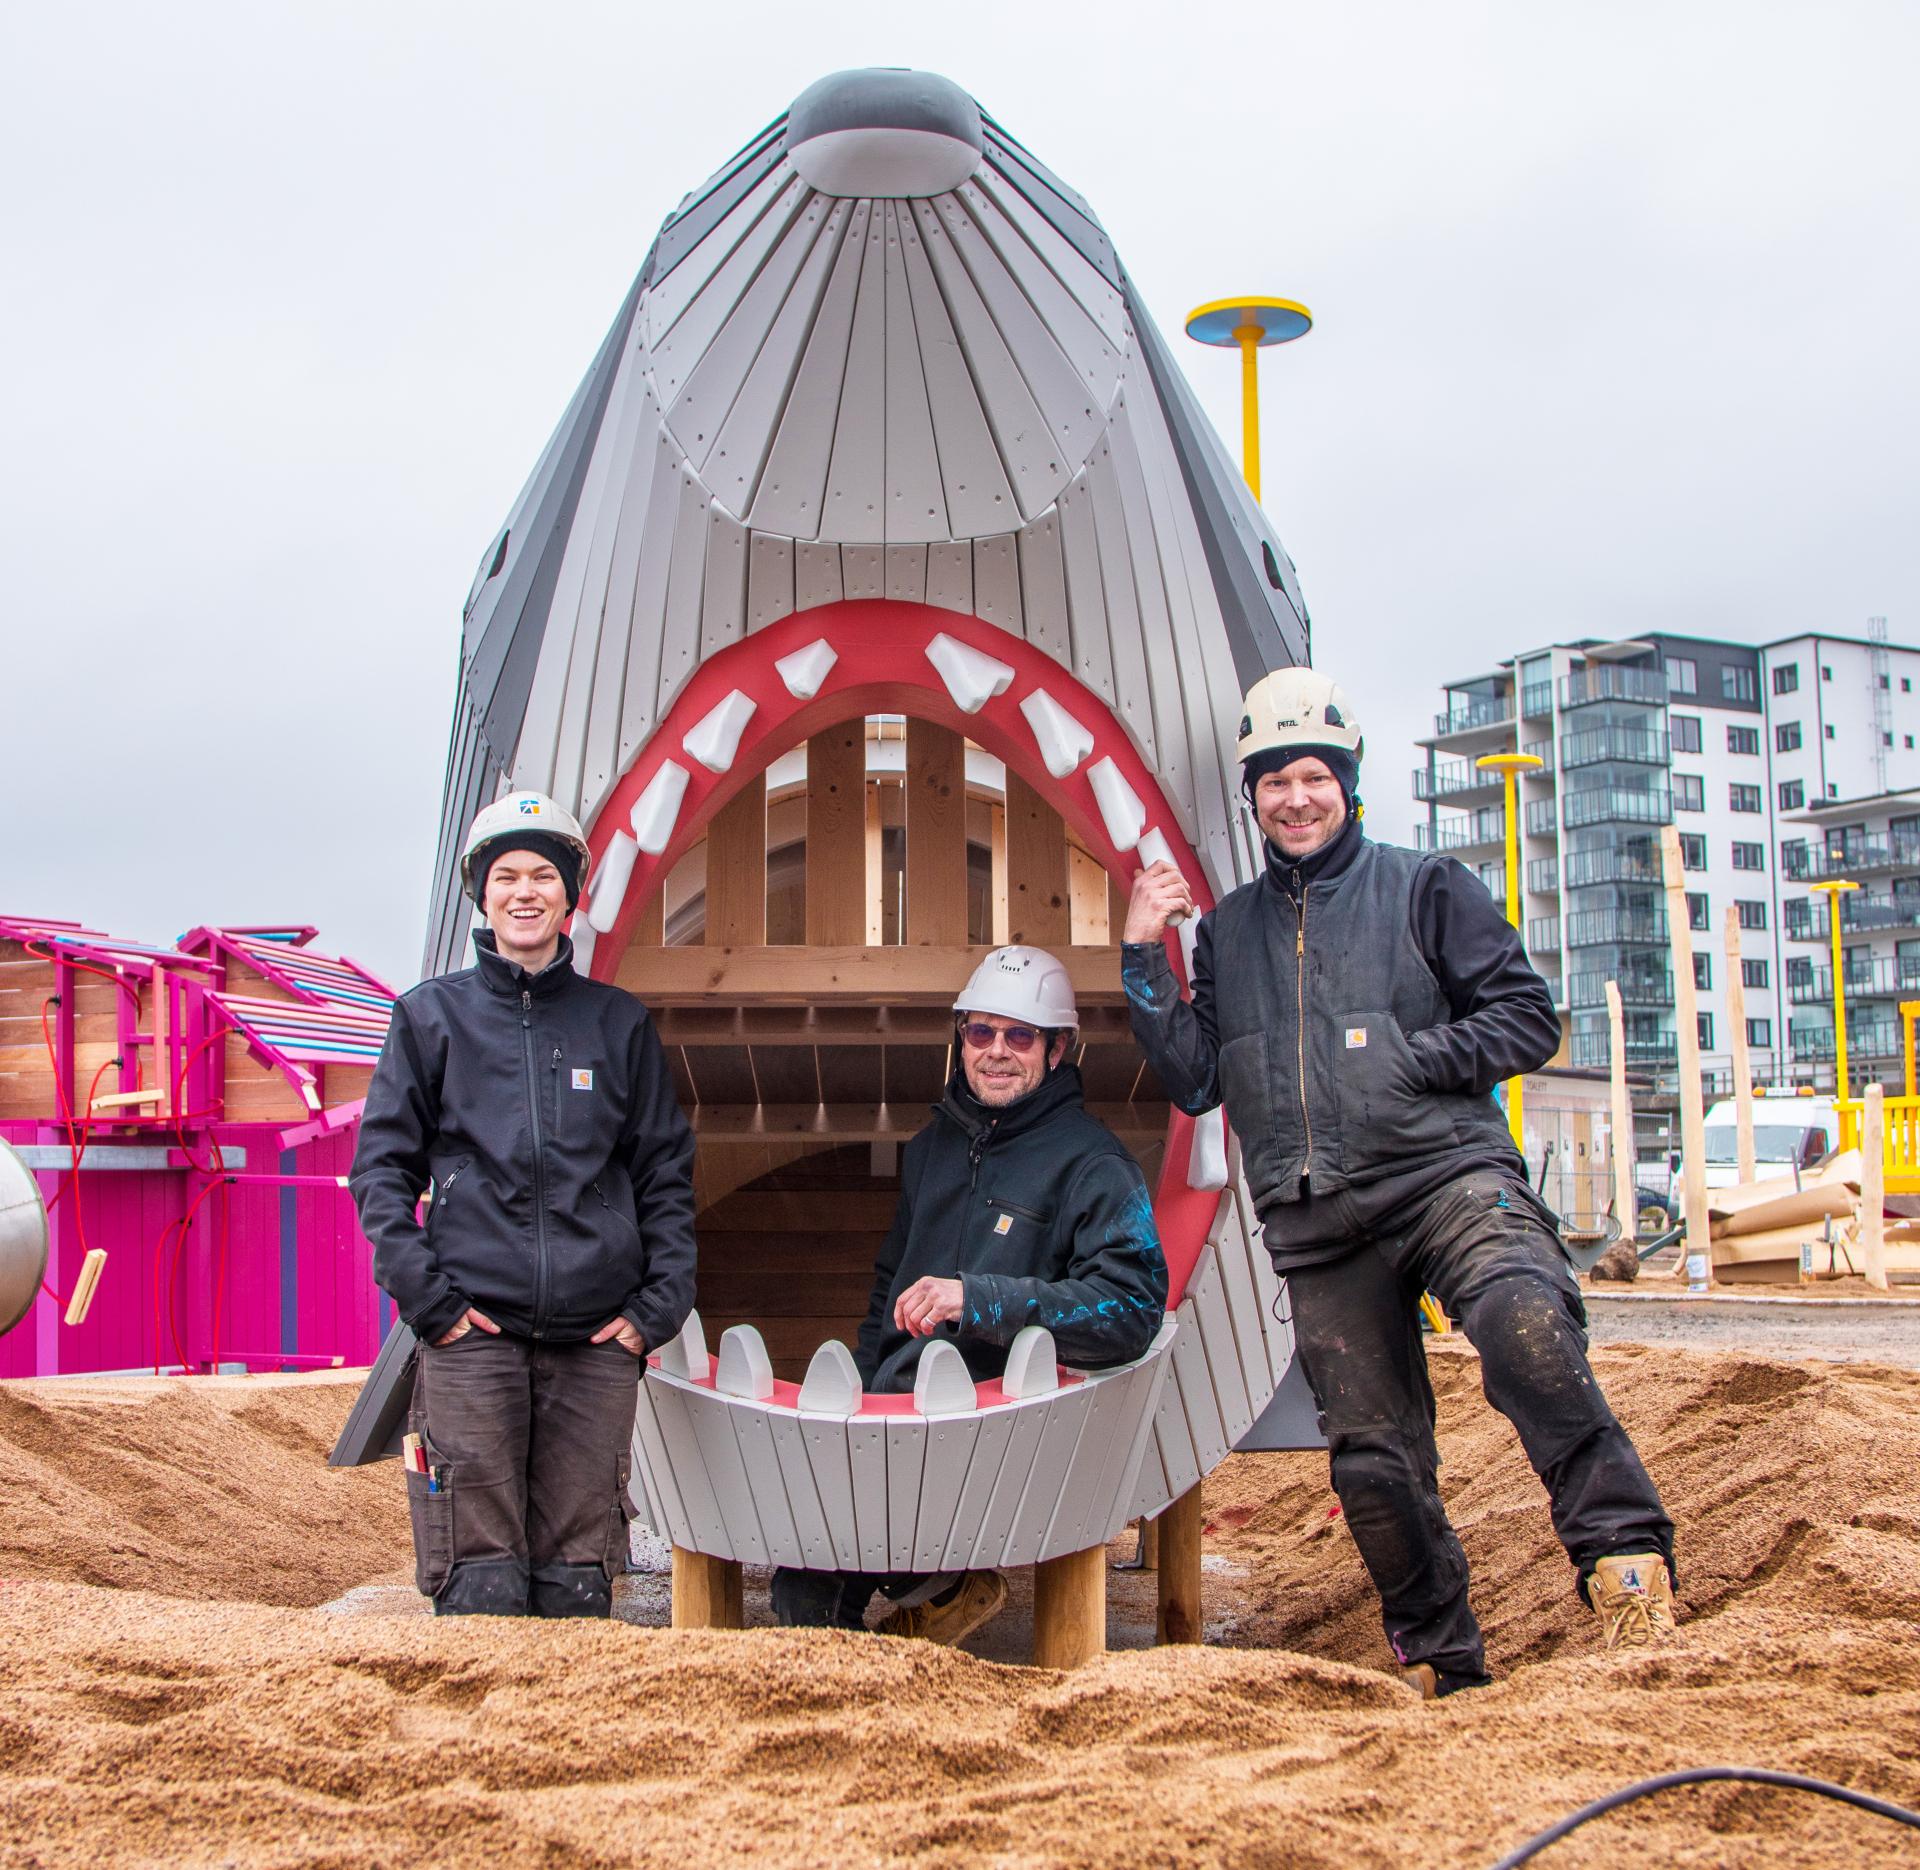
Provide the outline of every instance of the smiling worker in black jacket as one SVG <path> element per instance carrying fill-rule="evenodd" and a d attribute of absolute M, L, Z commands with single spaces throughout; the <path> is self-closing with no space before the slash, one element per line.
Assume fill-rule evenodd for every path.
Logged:
<path fill-rule="evenodd" d="M 420 1342 L 407 1454 L 418 1583 L 440 1614 L 609 1615 L 612 1577 L 625 1566 L 629 1453 L 643 1356 L 676 1336 L 693 1304 L 693 1140 L 647 1012 L 630 994 L 576 974 L 562 922 L 577 903 L 589 854 L 576 822 L 542 795 L 523 792 L 484 808 L 469 835 L 462 877 L 487 917 L 474 968 L 423 982 L 400 999 L 368 1092 L 351 1179 L 363 1229 L 375 1246 L 375 1276 Z M 436 1191 L 423 1229 L 414 1210 L 430 1179 Z"/>
<path fill-rule="evenodd" d="M 1384 1629 L 1409 1681 L 1428 1697 L 1486 1682 L 1482 1636 L 1468 1603 L 1466 1559 L 1438 1495 L 1433 1399 L 1420 1336 L 1419 1297 L 1431 1289 L 1477 1348 L 1487 1399 L 1513 1422 L 1551 1500 L 1553 1521 L 1609 1643 L 1659 1641 L 1672 1631 L 1672 1527 L 1633 1446 L 1608 1407 L 1587 1363 L 1584 1309 L 1546 1209 L 1489 1093 L 1502 1081 L 1542 1066 L 1559 1047 L 1559 1024 L 1547 990 L 1485 888 L 1456 862 L 1368 841 L 1355 798 L 1362 741 L 1349 704 L 1332 682 L 1308 669 L 1267 675 L 1248 694 L 1238 742 L 1246 790 L 1267 845 L 1265 875 L 1227 895 L 1197 926 L 1191 1002 L 1182 998 L 1161 939 L 1170 920 L 1194 909 L 1188 885 L 1170 864 L 1155 864 L 1137 877 L 1124 930 L 1123 973 L 1135 1034 L 1174 1101 L 1192 1115 L 1224 1103 L 1276 1271 L 1287 1278 L 1297 1347 L 1330 1443 L 1333 1486 L 1383 1604 Z"/>
<path fill-rule="evenodd" d="M 956 1000 L 955 1068 L 933 1121 L 906 1145 L 896 1219 L 877 1259 L 871 1299 L 854 1354 L 865 1386 L 876 1393 L 912 1391 L 921 1352 L 935 1336 L 955 1343 L 977 1382 L 999 1378 L 1013 1337 L 1028 1324 L 1047 1328 L 1062 1362 L 1092 1369 L 1128 1362 L 1145 1354 L 1164 1318 L 1168 1275 L 1143 1174 L 1120 1141 L 1084 1108 L 1080 1073 L 1063 1061 L 1079 1025 L 1071 984 L 1059 960 L 1041 950 L 1015 945 L 988 954 Z M 773 1605 L 782 1623 L 858 1627 L 876 1588 L 895 1602 L 880 1631 L 954 1644 L 1004 1605 L 1007 1585 L 994 1571 L 931 1578 L 784 1570 L 773 1577 Z"/>

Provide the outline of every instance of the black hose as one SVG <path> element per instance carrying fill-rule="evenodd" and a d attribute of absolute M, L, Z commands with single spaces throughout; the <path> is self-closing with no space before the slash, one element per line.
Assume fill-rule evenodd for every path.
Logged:
<path fill-rule="evenodd" d="M 1491 1870 L 1513 1870 L 1584 1823 L 1645 1796 L 1679 1786 L 1714 1781 L 1746 1781 L 1823 1795 L 1920 1830 L 1920 1813 L 1823 1779 L 1760 1768 L 1709 1766 L 1678 1771 L 1638 1781 L 1613 1792 L 1568 1815 L 1499 1860 Z"/>

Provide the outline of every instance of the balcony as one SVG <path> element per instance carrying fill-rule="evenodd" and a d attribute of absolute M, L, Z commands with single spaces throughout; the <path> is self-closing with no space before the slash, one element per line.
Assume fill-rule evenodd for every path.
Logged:
<path fill-rule="evenodd" d="M 1504 811 L 1498 807 L 1435 826 L 1416 825 L 1416 848 L 1423 851 L 1453 851 L 1502 846 L 1505 840 Z"/>
<path fill-rule="evenodd" d="M 1668 698 L 1667 679 L 1662 670 L 1621 665 L 1593 665 L 1562 678 L 1560 684 L 1560 703 L 1564 711 L 1606 701 L 1623 701 L 1663 707 Z"/>
<path fill-rule="evenodd" d="M 1878 893 L 1860 891 L 1843 893 L 1840 925 L 1843 933 L 1868 933 L 1878 930 L 1920 928 L 1920 893 Z M 1826 901 L 1803 897 L 1789 900 L 1785 906 L 1785 932 L 1789 940 L 1830 940 L 1831 932 Z"/>
<path fill-rule="evenodd" d="M 1841 978 L 1848 999 L 1920 998 L 1920 956 L 1892 956 L 1845 964 Z M 1829 1005 L 1832 1000 L 1833 972 L 1830 966 L 1813 970 L 1810 976 L 1789 972 L 1787 997 L 1795 1005 Z"/>
<path fill-rule="evenodd" d="M 1447 711 L 1434 716 L 1436 737 L 1472 732 L 1510 722 L 1514 717 L 1514 701 L 1511 695 L 1477 699 L 1455 704 Z"/>
<path fill-rule="evenodd" d="M 1557 954 L 1560 946 L 1561 920 L 1556 916 L 1528 918 L 1525 945 L 1529 955 L 1551 951 Z"/>
<path fill-rule="evenodd" d="M 1677 1062 L 1677 1041 L 1670 1034 L 1650 1039 L 1626 1036 L 1625 1043 L 1627 1065 L 1675 1066 Z M 1570 1062 L 1575 1068 L 1604 1069 L 1611 1065 L 1609 1036 L 1602 1032 L 1573 1034 L 1570 1040 Z"/>
<path fill-rule="evenodd" d="M 1570 914 L 1566 919 L 1568 948 L 1582 948 L 1613 944 L 1664 945 L 1668 939 L 1668 921 L 1664 910 L 1607 909 Z"/>
<path fill-rule="evenodd" d="M 1562 886 L 1568 890 L 1613 883 L 1630 883 L 1657 886 L 1663 882 L 1658 854 L 1616 845 L 1608 849 L 1563 853 L 1560 859 Z"/>
<path fill-rule="evenodd" d="M 1526 883 L 1528 891 L 1538 894 L 1557 894 L 1560 888 L 1560 860 L 1553 857 L 1530 859 L 1526 870 Z"/>
<path fill-rule="evenodd" d="M 1672 820 L 1671 795 L 1665 787 L 1635 790 L 1604 786 L 1564 793 L 1562 801 L 1562 824 L 1569 830 L 1603 823 L 1666 824 Z"/>
<path fill-rule="evenodd" d="M 1670 737 L 1665 731 L 1640 731 L 1620 726 L 1562 735 L 1560 743 L 1562 768 L 1568 770 L 1610 762 L 1666 767 L 1671 764 Z"/>
<path fill-rule="evenodd" d="M 1556 802 L 1552 797 L 1527 802 L 1524 809 L 1524 827 L 1527 835 L 1537 837 L 1550 837 L 1555 835 L 1558 828 Z"/>
<path fill-rule="evenodd" d="M 1634 972 L 1621 977 L 1597 971 L 1572 974 L 1569 982 L 1568 1005 L 1577 1010 L 1606 1006 L 1605 985 L 1609 979 L 1617 979 L 1623 1006 L 1668 1009 L 1675 1005 L 1671 976 L 1663 970 L 1656 972 Z"/>
<path fill-rule="evenodd" d="M 1782 848 L 1783 872 L 1788 879 L 1803 881 L 1854 880 L 1877 871 L 1905 868 L 1920 868 L 1920 833 L 1903 831 L 1875 837 L 1857 837 L 1804 846 L 1789 844 Z"/>
<path fill-rule="evenodd" d="M 1471 761 L 1446 761 L 1435 763 L 1431 769 L 1419 768 L 1413 771 L 1413 787 L 1416 799 L 1422 802 L 1442 801 L 1461 802 L 1476 796 L 1495 798 L 1501 796 L 1503 781 L 1499 772 L 1479 770 Z"/>
<path fill-rule="evenodd" d="M 1904 1059 L 1904 1042 L 1899 1023 L 1857 1022 L 1849 1019 L 1847 1029 L 1849 1063 Z M 1796 1027 L 1791 1032 L 1792 1056 L 1797 1063 L 1835 1063 L 1834 1033 L 1830 1027 L 1808 1029 Z"/>
<path fill-rule="evenodd" d="M 1553 706 L 1552 695 L 1552 681 L 1528 683 L 1522 691 L 1521 709 L 1522 717 L 1528 720 L 1551 718 Z"/>

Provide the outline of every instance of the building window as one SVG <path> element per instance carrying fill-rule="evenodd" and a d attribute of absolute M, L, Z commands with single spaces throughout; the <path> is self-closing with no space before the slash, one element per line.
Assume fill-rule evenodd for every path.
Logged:
<path fill-rule="evenodd" d="M 1711 956 L 1703 953 L 1695 953 L 1692 958 L 1693 962 L 1694 982 L 1696 989 L 1702 991 L 1711 991 Z"/>
<path fill-rule="evenodd" d="M 1783 811 L 1799 810 L 1805 806 L 1804 783 L 1798 780 L 1780 782 L 1777 789 L 1779 808 Z"/>
<path fill-rule="evenodd" d="M 1767 926 L 1766 910 L 1767 906 L 1764 900 L 1736 900 L 1736 909 L 1739 926 L 1744 930 L 1764 931 Z"/>
<path fill-rule="evenodd" d="M 1708 863 L 1707 840 L 1704 834 L 1683 833 L 1678 834 L 1683 869 L 1690 871 L 1705 871 Z"/>
<path fill-rule="evenodd" d="M 1737 813 L 1760 813 L 1764 808 L 1762 789 L 1755 785 L 1735 783 L 1729 786 L 1729 806 L 1731 811 Z"/>
<path fill-rule="evenodd" d="M 1771 1031 L 1771 1021 L 1766 1018 L 1750 1018 L 1746 1021 L 1747 1039 L 1750 1048 L 1770 1049 L 1772 1044 Z"/>
<path fill-rule="evenodd" d="M 1797 663 L 1774 667 L 1772 674 L 1773 691 L 1777 696 L 1796 692 L 1799 687 L 1799 671 Z"/>
<path fill-rule="evenodd" d="M 1883 746 L 1890 748 L 1893 743 L 1892 733 L 1889 731 L 1884 731 L 1882 736 L 1883 742 Z"/>
<path fill-rule="evenodd" d="M 1666 657 L 1664 664 L 1670 692 L 1691 696 L 1697 692 L 1697 665 L 1695 659 L 1676 657 Z"/>
<path fill-rule="evenodd" d="M 1790 957 L 1787 962 L 1787 983 L 1790 991 L 1804 991 L 1812 989 L 1814 982 L 1813 961 L 1808 957 Z"/>
<path fill-rule="evenodd" d="M 1769 962 L 1765 959 L 1742 958 L 1742 982 L 1744 987 L 1766 990 L 1770 987 Z"/>
<path fill-rule="evenodd" d="M 1827 723 L 1824 728 L 1824 735 L 1827 740 L 1831 740 L 1835 739 L 1835 726 L 1831 723 Z"/>
<path fill-rule="evenodd" d="M 1830 665 L 1823 664 L 1821 667 L 1821 675 L 1823 682 L 1832 682 L 1832 669 Z"/>
<path fill-rule="evenodd" d="M 1890 676 L 1884 672 L 1878 675 L 1878 687 L 1883 690 L 1890 690 Z"/>
<path fill-rule="evenodd" d="M 1689 929 L 1696 931 L 1705 931 L 1710 927 L 1709 916 L 1709 899 L 1706 893 L 1686 892 Z"/>
<path fill-rule="evenodd" d="M 1907 750 L 1913 750 L 1915 746 L 1915 736 L 1907 733 L 1904 737 L 1904 748 Z"/>
<path fill-rule="evenodd" d="M 1764 871 L 1764 844 L 1756 842 L 1745 842 L 1735 841 L 1732 845 L 1733 868 L 1737 870 Z"/>
<path fill-rule="evenodd" d="M 1754 668 L 1742 665 L 1723 665 L 1720 672 L 1723 700 L 1739 702 L 1752 702 L 1756 700 L 1756 681 Z"/>
<path fill-rule="evenodd" d="M 1838 789 L 1837 782 L 1829 781 L 1827 787 L 1827 797 L 1834 800 L 1838 795 Z"/>
<path fill-rule="evenodd" d="M 1697 1030 L 1699 1046 L 1703 1052 L 1710 1052 L 1713 1048 L 1713 1015 L 1704 1011 L 1697 1014 Z"/>
<path fill-rule="evenodd" d="M 1676 811 L 1704 812 L 1704 779 L 1698 775 L 1684 775 L 1675 773 L 1673 777 L 1673 806 Z"/>
<path fill-rule="evenodd" d="M 1758 755 L 1760 751 L 1759 728 L 1729 726 L 1727 730 L 1727 749 L 1730 754 Z"/>
<path fill-rule="evenodd" d="M 1901 692 L 1912 693 L 1912 682 L 1910 677 L 1903 676 L 1901 679 Z"/>
<path fill-rule="evenodd" d="M 1703 749 L 1701 721 L 1698 716 L 1672 715 L 1670 721 L 1672 751 L 1682 753 L 1699 753 Z"/>
<path fill-rule="evenodd" d="M 1783 753 L 1801 749 L 1803 742 L 1801 724 L 1796 721 L 1777 725 L 1775 734 L 1776 750 Z"/>

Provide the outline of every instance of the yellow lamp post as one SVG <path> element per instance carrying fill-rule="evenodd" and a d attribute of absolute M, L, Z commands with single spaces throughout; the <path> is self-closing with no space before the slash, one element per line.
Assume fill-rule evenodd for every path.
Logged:
<path fill-rule="evenodd" d="M 1846 880 L 1835 880 L 1813 884 L 1812 891 L 1826 894 L 1830 927 L 1833 1005 L 1836 1063 L 1836 1104 L 1844 1103 L 1850 1096 L 1845 1010 L 1841 919 L 1839 905 L 1841 893 L 1860 889 L 1858 882 Z"/>
<path fill-rule="evenodd" d="M 1243 473 L 1257 503 L 1261 494 L 1257 349 L 1303 337 L 1312 327 L 1312 317 L 1306 306 L 1280 298 L 1254 297 L 1208 302 L 1189 314 L 1185 324 L 1186 333 L 1197 342 L 1220 348 L 1239 347 L 1242 363 L 1243 443 Z"/>
<path fill-rule="evenodd" d="M 1517 783 L 1520 772 L 1539 769 L 1545 763 L 1537 756 L 1516 752 L 1485 755 L 1475 761 L 1478 770 L 1500 774 L 1503 778 L 1505 841 L 1505 913 L 1511 927 L 1521 930 L 1520 841 L 1517 805 Z M 1510 1132 L 1524 1158 L 1522 1079 L 1516 1076 L 1507 1083 L 1507 1110 Z"/>
<path fill-rule="evenodd" d="M 1916 1089 L 1916 1022 L 1920 1020 L 1920 1000 L 1899 1002 L 1899 1011 L 1904 1027 L 1905 1097 L 1913 1099 L 1920 1094 Z"/>

